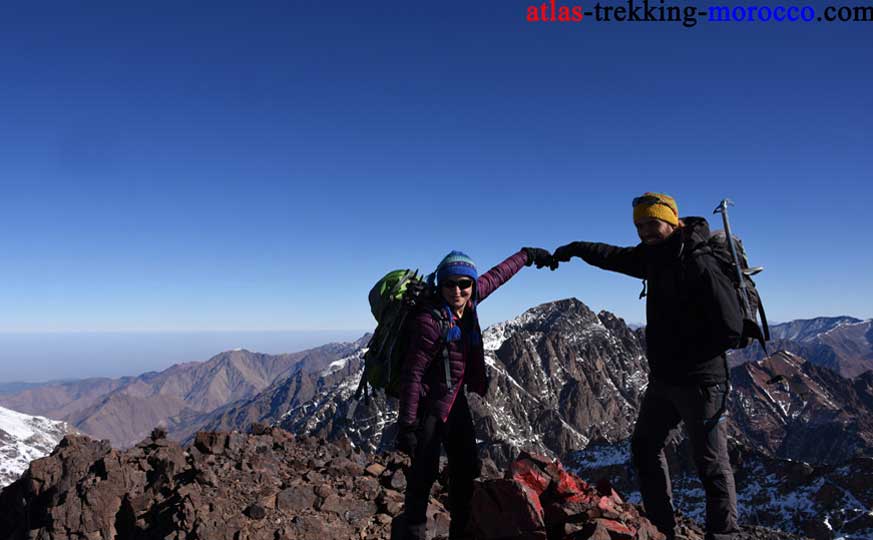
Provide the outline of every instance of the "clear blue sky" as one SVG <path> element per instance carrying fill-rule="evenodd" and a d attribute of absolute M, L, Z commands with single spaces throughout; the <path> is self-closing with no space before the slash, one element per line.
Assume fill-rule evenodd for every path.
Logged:
<path fill-rule="evenodd" d="M 723 196 L 735 199 L 734 224 L 757 263 L 768 268 L 758 281 L 772 320 L 842 314 L 873 317 L 873 257 L 868 233 L 873 196 L 873 42 L 870 24 L 701 24 L 688 30 L 679 24 L 531 24 L 524 21 L 527 2 L 338 1 L 237 2 L 35 2 L 0 6 L 0 227 L 4 257 L 0 269 L 0 332 L 363 330 L 373 327 L 365 296 L 371 284 L 387 270 L 407 266 L 430 270 L 450 249 L 463 249 L 485 270 L 525 244 L 552 248 L 578 238 L 633 245 L 630 199 L 645 190 L 673 193 L 684 215 L 708 215 Z M 577 260 L 555 272 L 526 269 L 480 308 L 483 324 L 508 319 L 539 303 L 571 295 L 637 323 L 644 319 L 638 281 L 596 270 Z M 19 358 L 6 347 L 0 365 Z"/>

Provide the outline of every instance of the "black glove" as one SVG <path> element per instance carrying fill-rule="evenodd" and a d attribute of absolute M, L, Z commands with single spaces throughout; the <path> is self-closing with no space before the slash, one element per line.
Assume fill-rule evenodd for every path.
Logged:
<path fill-rule="evenodd" d="M 525 247 L 521 249 L 526 253 L 527 257 L 526 266 L 530 266 L 534 263 L 538 269 L 553 265 L 553 256 L 546 250 L 541 248 L 529 247 Z"/>
<path fill-rule="evenodd" d="M 560 262 L 568 262 L 575 254 L 575 242 L 557 248 L 552 255 L 553 261 L 550 267 L 554 271 Z"/>
<path fill-rule="evenodd" d="M 395 449 L 405 454 L 411 458 L 414 456 L 417 445 L 417 438 L 416 434 L 417 428 L 415 425 L 404 425 L 400 424 L 399 427 L 395 442 Z"/>

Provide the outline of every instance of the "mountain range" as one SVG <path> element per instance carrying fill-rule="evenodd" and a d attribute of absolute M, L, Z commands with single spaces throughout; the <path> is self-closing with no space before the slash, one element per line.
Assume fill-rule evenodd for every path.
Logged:
<path fill-rule="evenodd" d="M 355 342 L 330 345 L 291 355 L 265 355 L 239 350 L 219 354 L 206 362 L 178 365 L 163 372 L 119 379 L 95 379 L 27 388 L 12 394 L 0 395 L 0 405 L 37 414 L 50 411 L 84 433 L 111 440 L 114 447 L 130 447 L 146 436 L 155 425 L 164 425 L 171 438 L 193 444 L 197 431 L 246 431 L 253 422 L 280 427 L 296 434 L 345 441 L 364 452 L 386 451 L 392 445 L 397 403 L 376 392 L 359 402 L 352 398 L 361 374 L 368 335 Z M 845 467 L 866 467 L 873 452 L 873 376 L 871 322 L 847 317 L 808 319 L 773 326 L 767 355 L 753 347 L 730 353 L 735 392 L 731 404 L 730 432 L 737 476 L 752 478 L 756 471 L 773 480 L 756 494 L 779 488 L 783 496 L 802 497 L 815 495 L 801 527 L 783 519 L 767 525 L 824 539 L 826 530 L 848 533 L 847 538 L 862 538 L 867 528 L 860 516 L 871 510 L 870 498 L 858 485 L 838 488 L 852 497 L 818 495 L 825 485 L 835 485 L 821 468 L 847 475 Z M 633 329 L 609 312 L 594 313 L 578 299 L 568 299 L 536 306 L 514 319 L 490 327 L 483 333 L 490 383 L 486 398 L 469 397 L 481 453 L 504 469 L 522 450 L 557 457 L 587 473 L 609 477 L 622 489 L 632 490 L 625 447 L 648 381 L 643 329 Z M 814 487 L 781 482 L 790 463 L 809 463 L 819 476 L 806 475 Z M 686 463 L 687 482 L 677 482 L 677 500 L 699 505 L 699 490 Z M 602 459 L 586 458 L 586 453 L 614 455 L 604 466 Z M 681 457 L 683 438 L 678 432 L 673 446 Z M 745 509 L 744 518 L 766 521 Z"/>
<path fill-rule="evenodd" d="M 110 440 L 114 447 L 126 448 L 140 441 L 157 425 L 164 425 L 174 433 L 196 423 L 200 417 L 230 403 L 257 395 L 276 381 L 293 375 L 298 370 L 317 369 L 361 347 L 361 343 L 330 344 L 293 354 L 271 355 L 251 352 L 241 349 L 220 353 L 207 361 L 178 364 L 160 372 L 149 372 L 138 376 L 115 379 L 96 378 L 30 387 L 16 393 L 0 395 L 0 405 L 19 412 L 63 420 L 80 431 L 96 438 Z"/>
<path fill-rule="evenodd" d="M 820 317 L 815 319 L 801 320 L 775 325 L 770 328 L 772 340 L 768 344 L 768 353 L 782 350 L 792 352 L 815 364 L 831 369 L 846 378 L 853 378 L 873 368 L 873 320 L 861 320 L 850 317 Z M 730 356 L 731 366 L 764 358 L 769 355 L 756 343 L 744 349 L 731 351 Z"/>

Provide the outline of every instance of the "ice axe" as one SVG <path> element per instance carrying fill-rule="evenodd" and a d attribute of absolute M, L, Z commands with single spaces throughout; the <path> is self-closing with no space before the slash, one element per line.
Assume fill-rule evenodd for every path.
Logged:
<path fill-rule="evenodd" d="M 730 199 L 723 199 L 713 212 L 713 214 L 721 214 L 727 243 L 729 247 L 737 275 L 740 292 L 740 297 L 743 303 L 744 319 L 743 324 L 744 328 L 743 332 L 744 336 L 749 336 L 757 340 L 761 344 L 763 351 L 767 352 L 765 343 L 767 336 L 765 336 L 754 320 L 755 315 L 751 308 L 746 281 L 746 275 L 750 276 L 760 272 L 763 268 L 744 269 L 739 258 L 730 226 L 728 214 L 728 207 L 735 205 Z"/>
<path fill-rule="evenodd" d="M 730 226 L 728 214 L 728 206 L 732 206 L 735 204 L 729 199 L 723 199 L 713 212 L 713 214 L 721 214 L 727 242 L 733 259 L 741 292 L 741 297 L 745 313 L 751 313 L 751 307 L 748 297 L 748 293 L 743 273 Z"/>

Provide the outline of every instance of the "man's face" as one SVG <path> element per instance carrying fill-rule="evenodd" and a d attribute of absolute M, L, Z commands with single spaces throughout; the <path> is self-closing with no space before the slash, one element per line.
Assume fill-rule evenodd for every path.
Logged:
<path fill-rule="evenodd" d="M 664 241 L 675 231 L 676 227 L 664 221 L 654 218 L 642 218 L 635 223 L 639 237 L 646 245 L 655 245 Z"/>

